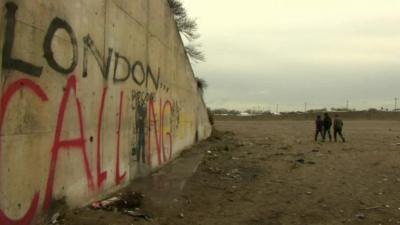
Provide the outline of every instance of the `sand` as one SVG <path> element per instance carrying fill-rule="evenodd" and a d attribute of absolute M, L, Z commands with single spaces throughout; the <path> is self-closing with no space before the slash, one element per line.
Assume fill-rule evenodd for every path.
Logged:
<path fill-rule="evenodd" d="M 344 132 L 347 142 L 317 142 L 313 141 L 314 129 L 313 121 L 216 121 L 217 132 L 208 140 L 183 153 L 181 160 L 198 158 L 199 154 L 205 154 L 194 174 L 181 179 L 170 173 L 179 163 L 172 163 L 151 178 L 153 188 L 146 187 L 141 180 L 137 185 L 133 184 L 127 189 L 138 191 L 145 194 L 143 209 L 154 217 L 149 220 L 134 218 L 115 212 L 94 211 L 90 209 L 75 210 L 74 213 L 66 213 L 64 224 L 94 224 L 98 225 L 141 224 L 155 224 L 188 225 L 192 224 L 217 225 L 240 224 L 247 225 L 306 225 L 319 224 L 327 225 L 346 224 L 379 225 L 400 224 L 400 144 L 400 121 L 345 120 Z"/>

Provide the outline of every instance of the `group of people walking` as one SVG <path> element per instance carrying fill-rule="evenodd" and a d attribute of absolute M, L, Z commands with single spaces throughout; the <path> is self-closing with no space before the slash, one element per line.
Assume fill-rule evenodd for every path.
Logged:
<path fill-rule="evenodd" d="M 322 139 L 322 141 L 325 141 L 326 135 L 327 133 L 330 141 L 332 141 L 331 130 L 332 124 L 332 120 L 328 113 L 324 113 L 324 115 L 323 120 L 320 115 L 318 115 L 315 122 L 316 124 L 315 141 L 319 140 L 318 139 L 319 134 L 321 135 Z M 343 142 L 345 142 L 345 138 L 344 138 L 342 133 L 343 123 L 342 119 L 336 113 L 335 118 L 333 123 L 334 139 L 335 143 L 337 140 L 337 135 L 339 135 Z"/>

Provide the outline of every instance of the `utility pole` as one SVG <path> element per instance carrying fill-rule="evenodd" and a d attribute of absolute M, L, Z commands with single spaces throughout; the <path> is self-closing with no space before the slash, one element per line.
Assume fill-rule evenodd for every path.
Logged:
<path fill-rule="evenodd" d="M 304 105 L 304 112 L 307 112 L 307 102 L 305 102 Z"/>
<path fill-rule="evenodd" d="M 395 111 L 396 113 L 397 109 L 397 103 L 398 99 L 396 96 L 394 100 L 395 100 L 394 112 Z"/>
<path fill-rule="evenodd" d="M 348 112 L 349 110 L 349 100 L 346 100 L 346 108 Z"/>

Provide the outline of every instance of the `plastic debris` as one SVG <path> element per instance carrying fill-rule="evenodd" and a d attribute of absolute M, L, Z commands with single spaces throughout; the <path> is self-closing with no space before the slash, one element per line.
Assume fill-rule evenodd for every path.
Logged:
<path fill-rule="evenodd" d="M 115 210 L 120 211 L 123 209 L 133 209 L 141 206 L 143 195 L 135 192 L 126 192 L 128 193 L 119 194 L 119 196 L 115 196 L 107 199 L 106 200 L 98 201 L 92 203 L 91 206 L 94 209 L 100 209 L 112 211 Z"/>

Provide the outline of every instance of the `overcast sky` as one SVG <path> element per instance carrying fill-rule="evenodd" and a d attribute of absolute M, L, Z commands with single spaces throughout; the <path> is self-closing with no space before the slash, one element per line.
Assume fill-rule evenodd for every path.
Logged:
<path fill-rule="evenodd" d="M 276 104 L 279 104 L 279 111 L 304 110 L 304 103 L 308 102 L 308 108 L 337 107 L 345 107 L 347 99 L 351 108 L 383 107 L 393 109 L 395 96 L 400 97 L 400 0 L 222 0 L 182 0 L 190 16 L 198 19 L 201 37 L 199 41 L 206 56 L 206 62 L 193 65 L 196 75 L 205 79 L 209 85 L 205 94 L 205 99 L 210 108 L 233 108 L 237 109 L 258 108 L 275 110 Z"/>

